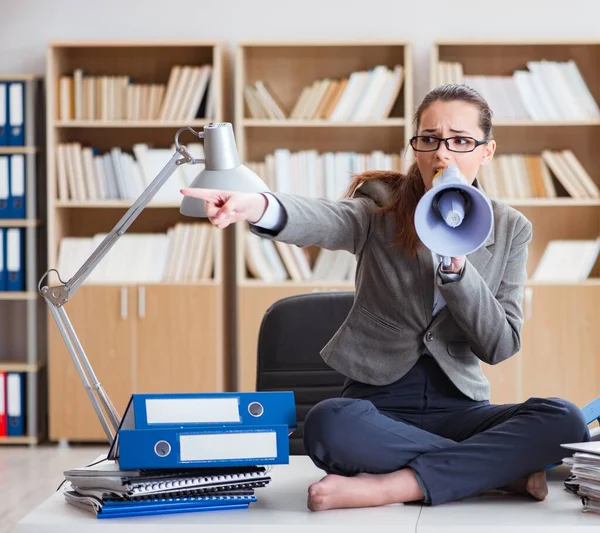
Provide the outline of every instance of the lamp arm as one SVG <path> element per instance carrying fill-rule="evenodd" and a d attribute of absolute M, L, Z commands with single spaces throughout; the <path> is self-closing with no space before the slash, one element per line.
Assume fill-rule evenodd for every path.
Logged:
<path fill-rule="evenodd" d="M 203 163 L 205 160 L 193 159 L 185 147 L 179 145 L 179 135 L 187 129 L 199 138 L 204 138 L 203 132 L 197 132 L 190 127 L 185 127 L 178 130 L 175 137 L 176 151 L 165 166 L 142 193 L 74 275 L 66 283 L 61 278 L 57 270 L 50 269 L 44 273 L 38 284 L 38 291 L 45 300 L 56 323 L 67 348 L 109 442 L 112 444 L 114 437 L 110 427 L 112 426 L 115 436 L 120 424 L 119 415 L 97 378 L 64 308 L 66 303 L 118 240 L 127 230 L 159 190 L 180 165 L 188 163 Z M 43 284 L 50 272 L 55 272 L 60 282 L 59 286 L 51 287 Z M 96 399 L 95 392 L 100 398 Z M 107 415 L 102 412 L 103 408 Z"/>

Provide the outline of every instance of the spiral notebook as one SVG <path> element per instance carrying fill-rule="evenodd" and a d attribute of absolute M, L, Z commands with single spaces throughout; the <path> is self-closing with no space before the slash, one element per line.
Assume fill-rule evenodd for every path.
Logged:
<path fill-rule="evenodd" d="M 191 496 L 215 492 L 221 494 L 232 493 L 253 494 L 254 488 L 266 486 L 271 480 L 268 469 L 262 466 L 184 470 L 180 471 L 119 471 L 117 465 L 103 462 L 98 465 L 65 471 L 64 474 L 75 492 L 98 497 L 105 494 L 111 494 L 128 499 L 154 495 L 173 495 L 181 492 Z"/>
<path fill-rule="evenodd" d="M 237 509 L 247 508 L 249 504 L 256 501 L 256 496 L 199 496 L 177 497 L 161 497 L 157 496 L 147 499 L 135 501 L 125 500 L 104 500 L 89 496 L 85 496 L 72 491 L 68 490 L 64 492 L 65 499 L 69 504 L 87 511 L 95 513 L 98 519 L 141 516 L 149 515 L 182 513 Z"/>

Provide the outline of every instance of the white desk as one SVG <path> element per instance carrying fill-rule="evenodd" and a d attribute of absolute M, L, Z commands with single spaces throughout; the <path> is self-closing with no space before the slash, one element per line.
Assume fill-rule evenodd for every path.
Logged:
<path fill-rule="evenodd" d="M 506 532 L 569 531 L 573 529 L 600 530 L 600 516 L 582 512 L 580 500 L 562 490 L 562 483 L 567 471 L 562 468 L 550 473 L 550 493 L 546 502 L 534 502 L 525 498 L 494 494 L 488 494 L 465 501 L 432 507 L 413 504 L 361 509 L 335 510 L 312 513 L 306 507 L 307 487 L 323 476 L 323 472 L 315 467 L 308 457 L 293 456 L 289 466 L 276 466 L 272 473 L 272 483 L 256 491 L 258 501 L 245 510 L 221 511 L 120 519 L 97 520 L 93 514 L 67 505 L 61 493 L 55 493 L 39 507 L 17 524 L 14 533 L 68 533 L 96 532 L 151 533 L 215 532 L 219 533 L 281 531 L 318 533 L 323 532 L 365 533 L 369 531 L 403 533 L 455 532 L 492 533 Z"/>

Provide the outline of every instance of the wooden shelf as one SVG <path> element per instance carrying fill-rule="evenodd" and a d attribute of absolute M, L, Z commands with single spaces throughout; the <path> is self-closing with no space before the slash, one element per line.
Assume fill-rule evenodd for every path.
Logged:
<path fill-rule="evenodd" d="M 132 206 L 135 200 L 114 200 L 92 201 L 79 202 L 73 201 L 63 201 L 57 200 L 54 205 L 58 208 L 81 209 L 109 209 L 118 208 L 127 209 Z M 169 202 L 152 202 L 143 209 L 179 209 L 181 203 Z"/>
<path fill-rule="evenodd" d="M 39 440 L 37 437 L 32 437 L 24 436 L 14 437 L 0 436 L 0 445 L 36 445 Z"/>
<path fill-rule="evenodd" d="M 308 293 L 312 290 L 333 290 L 354 290 L 354 283 L 350 281 L 315 280 L 305 281 L 266 282 L 261 280 L 253 279 L 245 279 L 238 282 L 238 287 L 276 289 L 283 289 L 287 288 L 294 289 L 300 288 L 305 289 Z"/>
<path fill-rule="evenodd" d="M 32 219 L 0 219 L 0 227 L 35 227 L 40 225 L 40 221 Z"/>
<path fill-rule="evenodd" d="M 499 201 L 507 203 L 514 207 L 542 207 L 546 208 L 561 207 L 596 207 L 600 206 L 600 200 L 594 199 L 555 198 L 551 198 L 547 199 L 543 198 L 531 198 L 527 199 L 498 199 Z"/>
<path fill-rule="evenodd" d="M 0 155 L 21 154 L 35 154 L 39 152 L 39 148 L 35 147 L 27 146 L 2 146 L 0 149 Z"/>
<path fill-rule="evenodd" d="M 587 120 L 568 120 L 556 121 L 546 120 L 548 121 L 525 119 L 520 120 L 518 119 L 504 119 L 500 118 L 493 121 L 494 128 L 497 127 L 574 127 L 595 127 L 600 126 L 600 119 L 594 120 L 593 119 Z"/>
<path fill-rule="evenodd" d="M 22 292 L 12 291 L 0 291 L 0 300 L 3 300 L 7 301 L 12 300 L 16 301 L 21 300 L 34 300 L 38 298 L 39 294 L 35 291 L 26 291 Z"/>
<path fill-rule="evenodd" d="M 342 127 L 346 128 L 355 127 L 353 128 L 374 127 L 393 127 L 404 126 L 406 122 L 404 118 L 390 118 L 390 119 L 375 121 L 364 121 L 360 122 L 352 121 L 312 120 L 296 120 L 292 119 L 280 120 L 275 119 L 271 120 L 267 119 L 243 119 L 243 125 L 247 127 L 268 127 L 283 128 L 287 127 L 322 128 L 338 128 Z"/>
<path fill-rule="evenodd" d="M 527 286 L 536 287 L 590 287 L 596 287 L 600 286 L 600 278 L 590 278 L 585 280 L 576 282 L 554 281 L 542 281 L 528 280 L 526 283 Z"/>
<path fill-rule="evenodd" d="M 33 364 L 16 362 L 8 362 L 0 361 L 0 371 L 9 372 L 36 372 L 43 368 L 45 365 L 42 363 Z"/>
<path fill-rule="evenodd" d="M 124 128 L 177 128 L 186 126 L 197 127 L 201 127 L 211 122 L 211 119 L 196 119 L 194 120 L 161 121 L 157 120 L 110 120 L 104 121 L 76 120 L 64 121 L 58 120 L 54 123 L 57 128 L 109 128 L 113 129 Z"/>

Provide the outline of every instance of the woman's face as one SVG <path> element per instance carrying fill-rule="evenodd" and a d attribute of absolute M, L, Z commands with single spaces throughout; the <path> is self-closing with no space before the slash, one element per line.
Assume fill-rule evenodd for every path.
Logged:
<path fill-rule="evenodd" d="M 443 102 L 438 100 L 432 104 L 423 112 L 416 135 L 442 138 L 455 137 L 471 137 L 477 140 L 484 140 L 484 135 L 479 126 L 479 110 L 477 106 L 468 102 L 458 101 Z M 490 140 L 487 144 L 480 145 L 471 152 L 455 152 L 448 149 L 443 141 L 435 151 L 423 152 L 415 151 L 416 161 L 427 190 L 431 188 L 434 175 L 441 169 L 452 163 L 456 165 L 469 183 L 473 182 L 477 175 L 480 165 L 485 164 L 490 161 L 495 151 L 496 145 L 494 140 Z M 453 142 L 456 148 L 469 143 L 465 140 L 458 140 Z M 435 148 L 435 141 L 431 139 L 426 139 L 425 144 L 432 143 Z"/>

